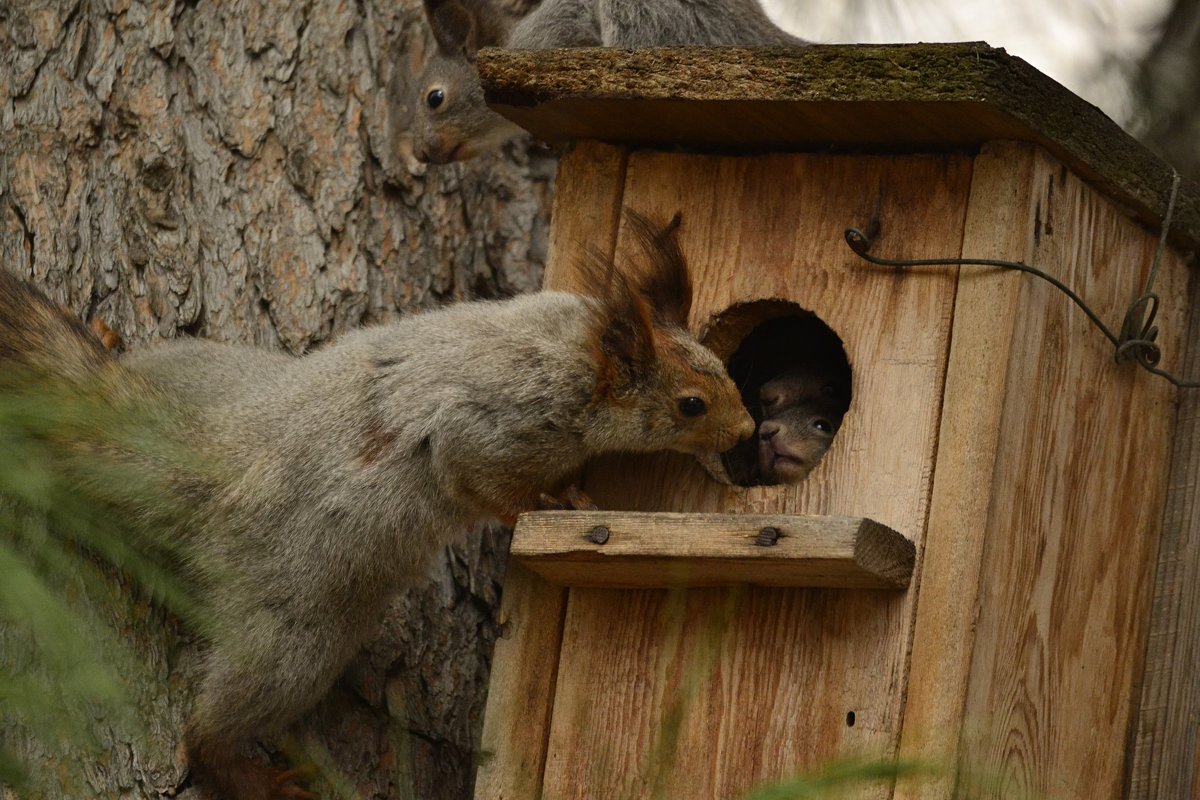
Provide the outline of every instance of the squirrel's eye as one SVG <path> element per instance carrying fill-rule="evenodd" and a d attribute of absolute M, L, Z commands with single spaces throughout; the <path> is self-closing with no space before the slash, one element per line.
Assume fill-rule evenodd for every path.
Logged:
<path fill-rule="evenodd" d="M 426 99 L 428 107 L 431 109 L 436 109 L 445 101 L 445 92 L 441 89 L 434 89 L 429 92 Z"/>
<path fill-rule="evenodd" d="M 680 399 L 678 402 L 678 407 L 681 414 L 686 417 L 696 417 L 706 413 L 706 404 L 703 399 L 693 396 L 689 396 Z"/>
<path fill-rule="evenodd" d="M 820 418 L 811 421 L 811 427 L 824 433 L 832 433 L 832 425 L 827 420 Z"/>

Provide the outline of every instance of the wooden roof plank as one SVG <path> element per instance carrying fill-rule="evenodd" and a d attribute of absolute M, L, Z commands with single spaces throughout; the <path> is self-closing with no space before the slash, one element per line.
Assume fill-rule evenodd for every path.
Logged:
<path fill-rule="evenodd" d="M 931 151 L 974 149 L 988 141 L 1013 140 L 1037 142 L 1147 226 L 1157 230 L 1166 211 L 1173 174 L 1171 167 L 1095 107 L 1020 59 L 980 42 L 941 44 L 881 45 L 818 45 L 806 48 L 660 48 L 630 51 L 600 48 L 535 51 L 484 49 L 477 63 L 489 105 L 545 141 L 593 139 L 620 144 L 746 151 L 804 150 Z M 1182 181 L 1170 241 L 1180 249 L 1193 250 L 1200 246 L 1200 183 Z"/>

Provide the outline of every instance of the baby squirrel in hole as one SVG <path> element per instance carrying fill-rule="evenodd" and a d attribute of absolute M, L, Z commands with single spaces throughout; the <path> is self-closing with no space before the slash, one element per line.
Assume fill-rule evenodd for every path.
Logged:
<path fill-rule="evenodd" d="M 851 373 L 840 338 L 812 314 L 801 314 L 770 319 L 758 325 L 743 341 L 729 363 L 729 371 L 741 388 L 743 403 L 752 411 L 758 435 L 721 454 L 725 475 L 733 484 L 744 486 L 796 483 L 805 480 L 829 449 L 851 401 Z"/>
<path fill-rule="evenodd" d="M 826 453 L 840 427 L 847 405 L 839 395 L 835 382 L 820 371 L 805 367 L 797 367 L 785 371 L 763 385 L 759 393 L 763 417 L 758 429 L 757 443 L 756 482 L 761 484 L 794 483 L 804 480 Z"/>
<path fill-rule="evenodd" d="M 848 404 L 835 379 L 817 365 L 802 365 L 785 369 L 763 384 L 758 391 L 758 403 L 751 404 L 757 424 L 757 435 L 722 454 L 721 458 L 729 478 L 735 484 L 745 486 L 797 483 L 806 479 L 828 450 L 840 426 Z"/>
<path fill-rule="evenodd" d="M 14 364 L 88 387 L 119 409 L 127 398 L 149 396 L 162 405 L 168 433 L 226 468 L 217 481 L 198 486 L 183 474 L 174 481 L 194 511 L 180 536 L 190 569 L 198 574 L 214 619 L 198 696 L 183 737 L 190 768 L 208 797 L 242 798 L 305 797 L 292 772 L 267 769 L 241 752 L 250 739 L 292 722 L 320 699 L 375 628 L 396 591 L 423 580 L 433 555 L 477 518 L 493 515 L 508 519 L 535 506 L 539 493 L 557 489 L 593 455 L 611 452 L 719 452 L 752 435 L 754 425 L 721 361 L 684 327 L 692 290 L 677 238 L 679 215 L 664 227 L 629 212 L 625 219 L 647 265 L 632 278 L 595 258 L 582 268 L 586 295 L 546 291 L 502 301 L 465 303 L 346 335 L 322 350 L 297 358 L 258 348 L 180 339 L 114 359 L 81 324 L 13 275 L 0 269 L 0 368 Z M 109 457 L 137 460 L 140 454 L 112 448 Z"/>
<path fill-rule="evenodd" d="M 810 44 L 776 27 L 754 0 L 543 0 L 514 24 L 487 0 L 424 0 L 425 12 L 438 47 L 427 60 L 411 103 L 413 152 L 421 162 L 440 164 L 469 159 L 523 133 L 520 127 L 487 108 L 474 64 L 478 50 L 486 46 L 501 46 L 518 49 L 543 49 L 600 46 L 626 49 L 671 46 L 802 46 Z"/>

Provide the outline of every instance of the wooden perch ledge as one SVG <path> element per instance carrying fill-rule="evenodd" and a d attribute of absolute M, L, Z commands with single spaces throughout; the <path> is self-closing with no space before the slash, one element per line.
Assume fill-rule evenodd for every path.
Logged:
<path fill-rule="evenodd" d="M 892 529 L 868 519 L 818 516 L 578 511 L 547 511 L 522 514 L 514 532 L 511 556 L 552 583 L 574 587 L 627 588 L 707 587 L 740 584 L 781 587 L 874 588 L 907 588 L 916 561 L 914 544 Z"/>
<path fill-rule="evenodd" d="M 902 45 L 821 45 L 804 48 L 670 48 L 629 51 L 598 48 L 540 51 L 484 49 L 477 63 L 489 106 L 542 139 L 550 141 L 589 139 L 626 144 L 727 150 L 824 150 L 901 152 L 973 149 L 988 141 L 1013 140 L 1037 142 L 1154 230 L 1166 212 L 1172 169 L 1096 108 L 1020 59 L 980 42 Z M 1180 188 L 1171 241 L 1185 251 L 1200 246 L 1200 184 L 1185 180 Z"/>

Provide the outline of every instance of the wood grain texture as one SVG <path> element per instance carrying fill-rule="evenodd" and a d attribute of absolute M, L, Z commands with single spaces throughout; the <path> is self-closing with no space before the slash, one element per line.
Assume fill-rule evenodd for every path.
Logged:
<path fill-rule="evenodd" d="M 870 588 L 907 588 L 914 565 L 914 544 L 895 531 L 867 519 L 788 515 L 751 515 L 560 511 L 524 513 L 514 530 L 511 556 L 550 582 L 571 587 L 626 589 L 718 587 L 744 584 L 781 587 Z M 759 543 L 762 530 L 773 530 L 772 544 Z M 604 530 L 604 542 L 594 542 L 596 528 Z"/>
<path fill-rule="evenodd" d="M 745 589 L 672 591 L 571 590 L 543 798 L 739 797 L 764 780 L 789 776 L 848 754 L 885 752 L 894 723 L 889 707 L 904 687 L 901 674 L 879 670 L 884 657 L 872 644 L 886 642 L 903 619 L 899 604 L 887 602 L 883 591 Z M 856 797 L 887 797 L 886 789 L 864 788 Z M 855 726 L 848 726 L 847 714 L 854 711 Z"/>
<path fill-rule="evenodd" d="M 549 256 L 544 281 L 544 288 L 565 291 L 574 291 L 578 289 L 574 267 L 587 255 L 587 248 L 593 248 L 603 256 L 611 256 L 615 248 L 627 160 L 627 150 L 593 141 L 583 141 L 575 144 L 560 164 L 557 185 L 561 188 L 555 199 L 553 226 L 550 233 Z"/>
<path fill-rule="evenodd" d="M 986 490 L 992 495 L 985 532 L 976 631 L 964 717 L 962 797 L 1119 797 L 1124 789 L 1127 739 L 1138 699 L 1149 621 L 1176 391 L 1164 381 L 1130 365 L 1115 365 L 1110 345 L 1062 294 L 1043 282 L 1022 278 L 994 471 Z M 1157 241 L 1053 159 L 1039 152 L 1032 183 L 1037 209 L 1028 231 L 1032 261 L 1077 289 L 1105 320 L 1119 320 L 1145 279 Z M 1187 269 L 1174 252 L 1166 254 L 1156 288 L 1163 300 L 1158 317 L 1165 369 L 1178 370 L 1186 327 Z"/>
<path fill-rule="evenodd" d="M 585 485 L 601 508 L 613 510 L 815 514 L 870 517 L 918 542 L 924 525 L 955 284 L 953 269 L 907 274 L 867 266 L 844 244 L 843 228 L 878 219 L 881 225 L 880 254 L 931 256 L 959 251 L 968 184 L 971 158 L 963 156 L 874 157 L 850 158 L 800 155 L 732 158 L 639 152 L 630 157 L 624 198 L 626 206 L 661 220 L 681 211 L 680 241 L 695 285 L 690 322 L 694 330 L 710 328 L 713 318 L 737 302 L 783 298 L 814 312 L 841 337 L 853 370 L 854 401 L 828 454 L 805 483 L 744 489 L 714 483 L 689 456 L 607 457 L 586 472 Z M 617 260 L 624 268 L 637 269 L 636 246 L 622 233 L 618 235 Z"/>
<path fill-rule="evenodd" d="M 81 317 L 106 321 L 133 348 L 182 334 L 302 352 L 360 325 L 391 320 L 457 299 L 504 296 L 538 288 L 543 274 L 555 159 L 518 145 L 466 165 L 428 169 L 413 160 L 407 142 L 407 95 L 430 41 L 418 0 L 279 4 L 266 1 L 85 3 L 72 0 L 0 3 L 0 267 L 30 279 Z M 354 662 L 327 700 L 292 731 L 297 739 L 329 754 L 332 765 L 364 795 L 452 800 L 469 797 L 508 532 L 483 525 L 435 560 L 429 584 L 396 599 L 375 642 Z M 173 751 L 191 700 L 188 666 L 196 643 L 152 606 L 118 591 L 94 601 L 158 679 L 133 690 L 153 736 L 143 738 L 112 720 L 96 720 L 96 736 L 115 756 L 104 765 L 20 745 L 52 787 L 46 796 L 152 798 L 184 777 Z M 0 640 L 0 660 L 15 651 Z"/>
<path fill-rule="evenodd" d="M 980 582 L 985 533 L 992 499 L 987 489 L 991 484 L 1006 393 L 1003 388 L 1008 370 L 1022 278 L 1013 271 L 964 269 L 959 276 L 931 504 L 920 573 L 910 670 L 904 717 L 900 756 L 943 766 L 957 763 L 963 709 L 965 705 L 977 609 L 974 595 Z M 1030 260 L 1033 248 L 1029 232 L 1037 216 L 1042 189 L 1035 147 L 1019 143 L 988 144 L 975 160 L 962 247 L 962 253 L 979 258 Z M 951 798 L 956 785 L 953 773 L 898 782 L 896 800 Z"/>
<path fill-rule="evenodd" d="M 696 288 L 690 324 L 699 331 L 735 302 L 787 298 L 816 313 L 842 337 L 854 372 L 854 400 L 829 453 L 804 485 L 737 489 L 717 484 L 689 457 L 611 458 L 588 467 L 584 485 L 602 508 L 618 510 L 867 516 L 898 531 L 920 546 L 927 511 L 955 284 L 953 269 L 911 276 L 865 267 L 843 243 L 843 229 L 876 218 L 896 239 L 881 239 L 882 254 L 929 256 L 959 253 L 972 159 L 962 156 L 843 158 L 799 155 L 742 158 L 634 152 L 627 165 L 624 205 L 663 220 L 682 211 L 681 242 Z M 766 779 L 784 777 L 849 752 L 892 755 L 897 747 L 912 608 L 909 593 L 791 589 L 699 589 L 682 592 L 573 589 L 570 594 L 544 789 L 545 798 L 592 797 L 733 797 Z M 618 264 L 636 265 L 624 233 L 617 233 Z M 863 796 L 887 797 L 891 787 L 881 787 Z"/>
<path fill-rule="evenodd" d="M 1131 741 L 1132 748 L 1127 795 L 1132 800 L 1166 800 L 1196 795 L 1200 754 L 1200 669 L 1200 543 L 1200 391 L 1180 392 L 1158 559 L 1140 703 Z M 1200 281 L 1192 277 L 1190 325 L 1182 371 L 1186 377 L 1200 376 Z"/>
<path fill-rule="evenodd" d="M 566 598 L 565 589 L 550 585 L 518 563 L 513 563 L 505 582 L 503 600 L 508 639 L 499 640 L 494 651 L 482 740 L 484 757 L 477 774 L 474 793 L 475 800 L 535 800 L 540 796 L 553 705 Z M 626 155 L 622 149 L 584 141 L 563 157 L 557 178 L 564 191 L 558 193 L 553 211 L 554 225 L 545 277 L 546 289 L 573 290 L 571 267 L 580 256 L 582 246 L 593 247 L 601 257 L 611 258 L 615 247 L 620 200 L 625 180 Z"/>
<path fill-rule="evenodd" d="M 480 748 L 481 757 L 475 785 L 475 797 L 479 800 L 536 800 L 540 794 L 556 682 L 567 593 L 564 588 L 550 584 L 521 565 L 510 561 L 505 580 L 500 616 L 501 634 L 496 643 Z"/>
<path fill-rule="evenodd" d="M 979 146 L 988 141 L 1019 140 L 1040 144 L 1115 201 L 1130 208 L 1146 225 L 1157 228 L 1165 211 L 1172 175 L 1170 167 L 1096 108 L 1022 60 L 981 43 L 884 45 L 819 45 L 801 49 L 667 48 L 632 51 L 581 49 L 553 51 L 484 50 L 478 66 L 490 106 L 546 140 L 589 138 L 612 142 L 733 149 L 850 149 L 930 151 Z M 1173 229 L 1177 245 L 1193 249 L 1200 243 L 1200 184 L 1185 180 Z"/>

